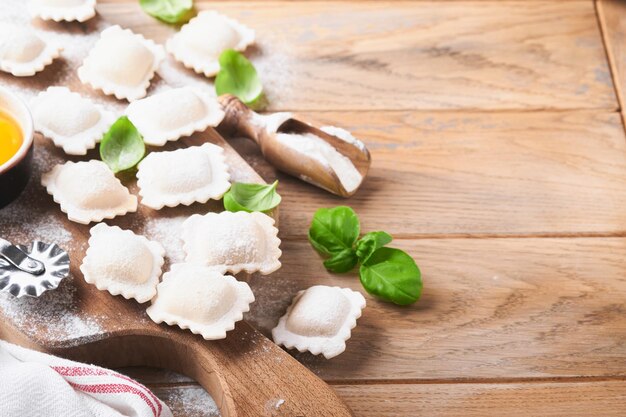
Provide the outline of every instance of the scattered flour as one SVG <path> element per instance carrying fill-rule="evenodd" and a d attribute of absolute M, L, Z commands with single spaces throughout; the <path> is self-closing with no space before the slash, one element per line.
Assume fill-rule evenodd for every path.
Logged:
<path fill-rule="evenodd" d="M 64 279 L 57 290 L 46 292 L 38 298 L 31 298 L 25 297 L 18 299 L 6 293 L 0 293 L 0 309 L 5 317 L 24 334 L 33 337 L 43 337 L 47 340 L 56 341 L 64 341 L 70 339 L 95 336 L 102 330 L 98 320 L 102 318 L 84 316 L 78 312 L 76 289 L 72 276 Z"/>
<path fill-rule="evenodd" d="M 175 217 L 168 217 L 148 218 L 144 224 L 143 233 L 148 239 L 159 242 L 165 248 L 167 257 L 170 264 L 179 263 L 184 262 L 185 256 L 183 248 L 183 243 L 180 237 L 183 222 L 187 219 L 187 216 L 177 216 Z"/>
<path fill-rule="evenodd" d="M 166 391 L 167 395 L 160 397 L 171 407 L 175 417 L 197 416 L 198 417 L 219 417 L 220 413 L 218 408 L 212 397 L 201 387 L 192 386 L 190 387 L 180 387 Z"/>
<path fill-rule="evenodd" d="M 350 159 L 343 155 L 334 147 L 322 139 L 315 135 L 310 133 L 304 134 L 295 134 L 279 133 L 277 136 L 277 141 L 303 155 L 311 158 L 330 167 L 335 173 L 348 193 L 352 192 L 359 186 L 363 178 Z"/>

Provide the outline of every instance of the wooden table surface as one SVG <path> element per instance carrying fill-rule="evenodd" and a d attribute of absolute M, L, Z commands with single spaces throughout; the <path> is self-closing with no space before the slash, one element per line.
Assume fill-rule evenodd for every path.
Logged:
<path fill-rule="evenodd" d="M 327 274 L 305 237 L 315 209 L 347 203 L 357 210 L 365 231 L 383 229 L 395 235 L 395 244 L 413 255 L 423 270 L 424 292 L 420 302 L 404 309 L 370 298 L 345 353 L 330 361 L 303 353 L 294 355 L 335 388 L 359 416 L 477 416 L 500 415 L 618 416 L 626 410 L 626 138 L 621 110 L 626 91 L 626 4 L 615 1 L 257 1 L 202 2 L 257 29 L 258 45 L 249 54 L 263 78 L 272 111 L 294 110 L 314 122 L 344 126 L 368 144 L 374 158 L 371 173 L 358 195 L 346 201 L 278 173 L 268 166 L 252 143 L 234 137 L 231 142 L 268 182 L 278 178 L 283 199 L 280 216 L 284 267 L 270 277 L 254 279 L 252 285 L 258 299 L 247 319 L 267 335 L 298 290 L 317 284 L 339 285 L 361 290 L 357 275 Z M 213 415 L 210 400 L 195 382 L 169 372 L 146 369 L 125 369 L 154 389 L 181 416 Z M 136 0 L 99 1 L 99 14 L 159 41 L 164 40 L 161 25 L 139 11 Z"/>

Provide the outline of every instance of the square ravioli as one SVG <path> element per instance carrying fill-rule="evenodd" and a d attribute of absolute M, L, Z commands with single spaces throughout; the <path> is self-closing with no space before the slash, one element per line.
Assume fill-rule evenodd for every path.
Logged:
<path fill-rule="evenodd" d="M 140 162 L 137 173 L 139 192 L 142 204 L 157 210 L 165 206 L 174 207 L 181 204 L 190 205 L 195 202 L 205 203 L 210 199 L 220 199 L 230 187 L 230 175 L 225 160 L 223 149 L 219 146 L 208 143 L 198 146 L 178 149 L 174 151 L 153 152 Z"/>
<path fill-rule="evenodd" d="M 122 184 L 104 162 L 96 160 L 76 162 L 69 161 L 64 164 L 58 164 L 50 171 L 42 175 L 41 183 L 53 197 L 54 201 L 60 205 L 62 211 L 67 213 L 69 220 L 84 224 L 110 219 L 137 210 L 137 197 L 131 194 Z"/>
<path fill-rule="evenodd" d="M 199 262 L 206 265 L 220 267 L 235 274 L 243 270 L 248 273 L 259 272 L 264 275 L 270 274 L 280 268 L 281 264 L 279 260 L 282 253 L 279 248 L 280 240 L 277 236 L 278 230 L 274 225 L 274 219 L 260 212 L 230 212 L 226 211 L 219 213 L 209 213 L 205 215 L 193 215 L 183 222 L 182 240 L 187 262 Z"/>
<path fill-rule="evenodd" d="M 0 26 L 0 70 L 11 74 L 18 77 L 31 76 L 41 71 L 55 59 L 60 56 L 61 47 L 39 36 L 33 29 L 8 23 Z"/>
<path fill-rule="evenodd" d="M 166 44 L 167 51 L 186 67 L 192 69 L 197 73 L 210 77 L 216 75 L 220 70 L 219 57 L 224 50 L 231 49 L 242 51 L 255 41 L 255 31 L 234 20 L 215 11 L 202 11 L 181 28 L 181 30 L 168 40 Z"/>
<path fill-rule="evenodd" d="M 224 275 L 217 269 L 197 264 L 173 264 L 171 270 L 163 275 L 163 280 L 157 287 L 157 294 L 146 311 L 150 318 L 157 323 L 165 322 L 169 325 L 176 325 L 183 329 L 189 329 L 192 333 L 201 335 L 206 341 L 226 338 L 226 332 L 234 329 L 236 322 L 242 320 L 243 314 L 250 309 L 249 305 L 254 301 L 254 296 L 248 284 L 238 281 L 232 276 Z"/>
<path fill-rule="evenodd" d="M 45 91 L 40 93 L 31 103 L 31 108 L 35 129 L 51 140 L 56 146 L 62 148 L 68 155 L 85 155 L 89 149 L 93 149 L 108 129 L 115 122 L 115 117 L 112 113 L 101 108 L 88 99 L 64 87 L 50 87 Z"/>
<path fill-rule="evenodd" d="M 121 295 L 127 299 L 133 298 L 142 303 L 149 301 L 154 297 L 164 261 L 165 250 L 159 243 L 151 241 L 143 236 L 137 235 L 129 230 L 123 230 L 116 226 L 109 226 L 104 223 L 100 223 L 91 228 L 90 232 L 91 236 L 88 242 L 89 246 L 80 269 L 86 282 L 94 285 L 100 290 L 105 290 L 114 295 Z"/>
<path fill-rule="evenodd" d="M 146 144 L 154 146 L 163 146 L 168 141 L 174 141 L 184 136 L 188 136 L 197 131 L 204 131 L 210 126 L 217 126 L 222 120 L 225 114 L 220 104 L 207 92 L 188 87 L 181 87 L 168 90 L 131 103 L 126 110 L 126 115 L 143 136 Z"/>
<path fill-rule="evenodd" d="M 73 21 L 84 22 L 95 16 L 96 12 L 95 8 L 96 4 L 96 0 L 30 0 L 28 4 L 31 15 L 41 18 L 43 20 L 52 20 L 58 22 L 65 21 L 69 22 Z"/>
<path fill-rule="evenodd" d="M 285 315 L 281 317 L 278 324 L 272 331 L 272 335 L 274 342 L 289 349 L 295 348 L 302 352 L 308 351 L 315 355 L 323 354 L 326 359 L 330 359 L 344 352 L 346 348 L 346 342 L 351 336 L 351 330 L 356 326 L 356 322 L 366 304 L 364 297 L 360 293 L 350 289 L 317 285 L 299 292 L 294 298 Z"/>
<path fill-rule="evenodd" d="M 114 96 L 119 99 L 135 100 L 145 97 L 151 80 L 164 57 L 163 48 L 152 41 L 119 26 L 115 25 L 107 28 L 102 32 L 100 37 L 83 62 L 82 66 L 78 68 L 78 76 L 81 82 L 101 91 L 105 94 Z"/>

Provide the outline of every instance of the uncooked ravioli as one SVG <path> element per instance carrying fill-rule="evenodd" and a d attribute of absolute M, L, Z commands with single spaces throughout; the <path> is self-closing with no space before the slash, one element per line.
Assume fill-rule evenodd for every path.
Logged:
<path fill-rule="evenodd" d="M 174 207 L 181 204 L 189 205 L 195 202 L 205 203 L 210 199 L 219 199 L 230 187 L 230 175 L 225 160 L 223 149 L 217 145 L 206 143 L 204 145 L 178 149 L 174 151 L 152 152 L 139 164 L 137 176 L 137 183 L 140 189 L 139 194 L 142 198 L 141 203 L 154 209 L 160 209 L 165 206 Z"/>
<path fill-rule="evenodd" d="M 192 333 L 202 335 L 206 340 L 222 339 L 226 337 L 226 332 L 235 328 L 235 323 L 243 318 L 243 313 L 249 311 L 249 306 L 254 300 L 254 296 L 250 288 L 246 283 L 237 281 L 234 277 L 222 274 L 219 270 L 206 266 L 193 263 L 173 264 L 171 270 L 163 275 L 163 280 L 157 287 L 157 294 L 147 312 L 150 318 L 157 323 L 165 322 L 169 325 L 177 325 L 183 329 L 189 329 Z"/>
<path fill-rule="evenodd" d="M 60 55 L 61 47 L 39 36 L 33 29 L 8 23 L 0 26 L 0 70 L 10 73 L 15 76 L 31 76 L 42 70 Z"/>
<path fill-rule="evenodd" d="M 93 149 L 115 120 L 115 116 L 110 112 L 103 109 L 96 105 L 90 100 L 79 95 L 64 87 L 50 87 L 45 91 L 40 93 L 31 103 L 31 109 L 36 130 L 40 132 L 46 137 L 51 139 L 57 147 L 61 147 L 68 155 L 85 155 L 89 149 Z"/>
<path fill-rule="evenodd" d="M 274 342 L 287 348 L 295 348 L 302 352 L 308 351 L 316 355 L 321 353 L 328 359 L 336 356 L 345 351 L 347 341 L 351 335 L 351 330 L 356 326 L 356 322 L 366 304 L 364 297 L 359 293 L 350 289 L 317 285 L 298 293 L 294 298 L 291 305 L 272 332 Z"/>
<path fill-rule="evenodd" d="M 95 8 L 96 4 L 96 0 L 30 0 L 28 4 L 31 15 L 38 17 L 44 20 L 52 20 L 57 22 L 66 21 L 74 21 L 83 22 L 95 16 L 96 12 Z"/>
<path fill-rule="evenodd" d="M 118 26 L 111 26 L 103 31 L 100 38 L 91 50 L 78 71 L 79 78 L 82 83 L 91 85 L 95 89 L 101 90 L 108 95 L 113 95 L 117 98 L 132 101 L 145 97 L 151 80 L 164 57 L 164 52 L 162 47 L 127 29 L 123 29 Z"/>
<path fill-rule="evenodd" d="M 64 164 L 58 164 L 50 171 L 42 176 L 41 183 L 53 197 L 55 202 L 59 203 L 62 211 L 67 213 L 69 219 L 78 223 L 87 224 L 113 218 L 117 216 L 136 211 L 137 207 L 137 197 L 130 194 L 129 190 L 122 185 L 105 163 L 97 160 L 76 163 L 69 161 Z"/>
<path fill-rule="evenodd" d="M 89 247 L 80 269 L 86 282 L 93 284 L 100 290 L 107 290 L 113 295 L 121 295 L 128 299 L 133 298 L 142 303 L 150 300 L 156 293 L 156 289 L 164 260 L 165 251 L 161 245 L 146 238 L 135 234 L 128 230 L 123 230 L 116 226 L 109 226 L 104 223 L 100 223 L 90 229 Z"/>
<path fill-rule="evenodd" d="M 233 49 L 237 51 L 243 51 L 254 42 L 255 34 L 253 30 L 235 20 L 214 11 L 203 11 L 182 27 L 180 31 L 167 41 L 166 48 L 175 58 L 185 66 L 208 77 L 213 76 L 220 71 L 219 57 L 222 52 L 228 49 Z"/>
<path fill-rule="evenodd" d="M 237 273 L 243 270 L 248 273 L 259 272 L 264 275 L 270 274 L 280 268 L 281 264 L 279 260 L 282 253 L 279 248 L 280 240 L 277 236 L 278 232 L 271 217 L 259 212 L 230 212 L 226 211 L 219 213 L 209 213 L 205 215 L 194 215 L 184 221 L 182 236 L 187 262 L 198 262 L 211 266 L 222 267 L 233 273 Z"/>
<path fill-rule="evenodd" d="M 163 146 L 168 141 L 174 141 L 184 136 L 188 136 L 197 131 L 204 131 L 210 126 L 216 126 L 223 120 L 224 112 L 218 102 L 206 92 L 188 87 L 182 87 L 168 90 L 131 103 L 126 110 L 126 114 L 142 135 L 146 144 L 154 146 Z"/>

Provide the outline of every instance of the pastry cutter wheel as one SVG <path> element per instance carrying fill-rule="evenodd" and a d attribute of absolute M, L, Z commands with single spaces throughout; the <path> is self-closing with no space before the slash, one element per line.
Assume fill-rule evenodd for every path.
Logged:
<path fill-rule="evenodd" d="M 0 292 L 7 292 L 18 298 L 23 296 L 38 297 L 43 293 L 48 290 L 57 288 L 60 282 L 69 275 L 70 260 L 68 254 L 56 244 L 49 244 L 39 241 L 32 242 L 29 246 L 15 245 L 4 239 L 0 238 Z"/>

